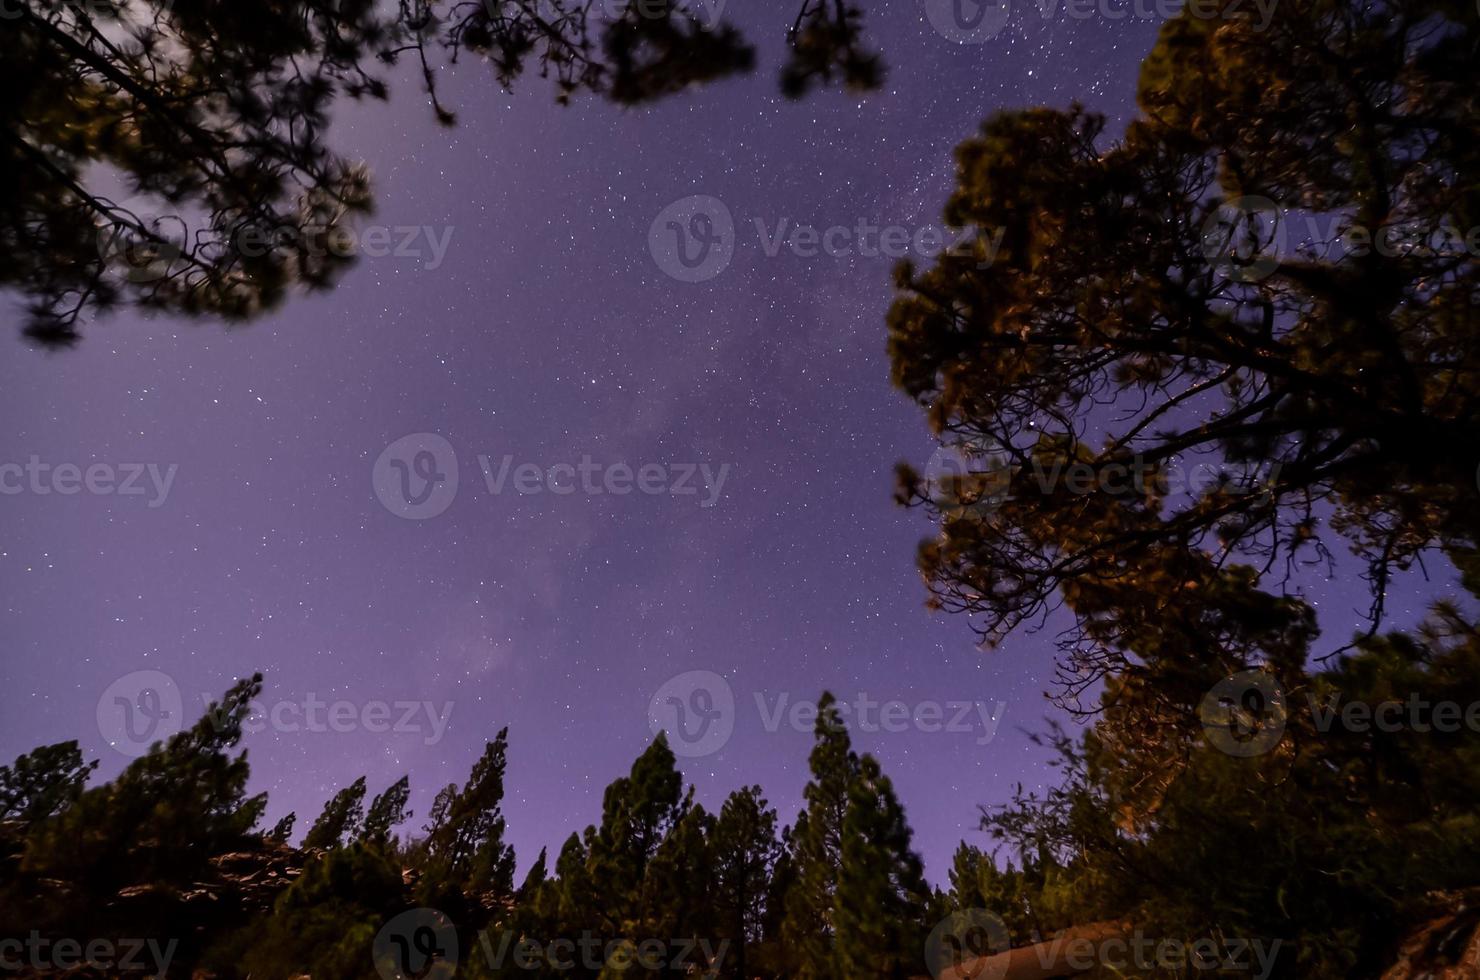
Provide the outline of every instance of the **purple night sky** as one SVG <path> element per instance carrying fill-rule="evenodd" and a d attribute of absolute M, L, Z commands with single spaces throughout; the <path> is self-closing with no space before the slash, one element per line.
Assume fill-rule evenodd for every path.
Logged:
<path fill-rule="evenodd" d="M 811 732 L 768 728 L 758 702 L 813 700 L 826 687 L 845 700 L 1004 703 L 1000 726 L 986 745 L 974 712 L 969 732 L 855 732 L 856 747 L 877 755 L 899 789 L 933 880 L 962 836 L 981 844 L 976 807 L 1053 777 L 1022 731 L 1043 728 L 1053 632 L 1015 636 L 997 653 L 977 651 L 965 620 L 927 613 L 913 556 L 925 519 L 892 504 L 892 466 L 902 458 L 923 466 L 932 448 L 922 413 L 890 387 L 884 337 L 892 258 L 767 253 L 760 225 L 920 226 L 936 222 L 953 182 L 952 148 L 997 109 L 1080 100 L 1121 123 L 1131 110 L 1138 62 L 1152 44 L 1158 20 L 1049 17 L 1022 3 L 996 39 L 960 46 L 934 32 L 919 0 L 868 5 L 869 32 L 892 68 L 885 89 L 863 99 L 831 90 L 791 104 L 774 80 L 792 3 L 733 0 L 726 12 L 759 48 L 758 72 L 630 112 L 590 98 L 563 110 L 536 76 L 508 95 L 471 59 L 444 75 L 445 101 L 460 113 L 456 130 L 437 128 L 408 67 L 393 74 L 393 103 L 346 108 L 335 129 L 336 149 L 371 166 L 379 210 L 360 224 L 452 232 L 438 264 L 422 231 L 411 245 L 423 254 L 363 257 L 333 292 L 300 299 L 242 329 L 123 313 L 92 325 L 78 350 L 51 356 L 15 345 L 0 371 L 0 463 L 177 465 L 167 495 L 71 493 L 0 495 L 1 760 L 40 744 L 76 738 L 110 777 L 128 761 L 99 731 L 99 698 L 134 671 L 161 671 L 176 682 L 190 716 L 240 674 L 265 673 L 264 702 L 452 702 L 440 740 L 420 716 L 416 732 L 262 730 L 247 738 L 255 789 L 270 791 L 269 821 L 296 809 L 300 835 L 333 790 L 364 773 L 372 794 L 409 772 L 418 827 L 437 788 L 464 778 L 486 739 L 510 726 L 507 816 L 520 867 L 600 816 L 600 793 L 650 741 L 648 702 L 669 679 L 693 670 L 722 674 L 734 695 L 733 734 L 716 752 L 679 761 L 708 808 L 740 785 L 760 783 L 786 823 L 799 809 Z M 521 463 L 728 466 L 718 499 L 699 494 L 523 494 L 485 488 L 477 457 Z M 456 450 L 461 486 L 444 514 L 404 520 L 380 504 L 371 473 L 386 446 L 413 433 L 440 433 Z M 666 206 L 692 195 L 712 195 L 734 216 L 734 256 L 718 276 L 691 284 L 665 274 L 648 249 L 649 228 Z M 1344 631 L 1367 606 L 1362 583 L 1349 579 L 1310 590 Z M 1424 606 L 1422 582 L 1389 598 L 1395 619 Z"/>

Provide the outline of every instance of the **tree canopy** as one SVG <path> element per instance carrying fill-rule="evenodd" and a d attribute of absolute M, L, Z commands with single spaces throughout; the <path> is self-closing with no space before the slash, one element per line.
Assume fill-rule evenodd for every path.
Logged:
<path fill-rule="evenodd" d="M 290 843 L 291 819 L 259 829 L 267 797 L 245 795 L 246 754 L 230 755 L 261 677 L 239 683 L 192 728 L 159 745 L 110 783 L 84 788 L 94 764 L 82 764 L 73 742 L 36 750 L 0 771 L 0 785 L 32 787 L 4 798 L 33 803 L 30 821 L 0 820 L 0 939 L 31 933 L 53 940 L 87 922 L 89 937 L 189 936 L 173 953 L 175 968 L 205 970 L 218 977 L 371 976 L 399 922 L 432 918 L 462 938 L 457 970 L 472 977 L 706 976 L 742 979 L 799 975 L 789 938 L 822 921 L 831 939 L 808 954 L 822 957 L 811 967 L 897 980 L 919 972 L 934 902 L 925 886 L 903 809 L 876 760 L 853 753 L 830 695 L 817 734 L 806 809 L 796 827 L 831 825 L 823 835 L 782 829 L 758 786 L 737 788 L 713 815 L 695 800 L 662 733 L 605 790 L 599 822 L 569 836 L 551 870 L 543 850 L 516 890 L 503 810 L 509 741 L 506 729 L 488 743 L 463 784 L 441 789 L 421 833 L 397 833 L 408 818 L 410 778 L 401 777 L 366 806 L 364 776 L 334 793 L 298 848 Z"/>
<path fill-rule="evenodd" d="M 466 54 L 488 62 L 496 83 L 507 89 L 530 71 L 552 82 L 560 103 L 586 93 L 626 105 L 641 104 L 754 68 L 755 52 L 739 31 L 702 2 L 626 0 L 612 7 L 568 0 L 406 0 L 386 7 L 368 0 L 266 0 L 248 5 L 196 0 L 108 0 L 94 4 L 18 0 L 6 21 L 6 54 L 0 84 L 10 96 L 0 114 L 0 250 L 0 286 L 21 294 L 28 308 L 25 331 L 32 340 L 53 347 L 76 343 L 87 315 L 126 303 L 145 308 L 240 321 L 278 305 L 292 290 L 329 288 L 353 259 L 347 224 L 372 206 L 370 174 L 326 142 L 329 113 L 339 100 L 386 99 L 391 66 L 411 61 L 441 123 L 456 121 L 438 96 L 437 74 Z M 862 11 L 850 4 L 804 0 L 789 35 L 780 84 L 793 97 L 820 85 L 877 86 L 883 65 L 862 39 Z"/>
<path fill-rule="evenodd" d="M 999 112 L 957 150 L 957 184 L 945 216 L 982 243 L 922 269 L 903 263 L 887 325 L 894 382 L 923 409 L 942 449 L 926 472 L 900 465 L 898 500 L 924 508 L 938 526 L 917 559 L 935 608 L 965 614 L 987 647 L 1064 609 L 1074 621 L 1062 638 L 1057 695 L 1093 724 L 1043 736 L 1063 767 L 1060 784 L 982 813 L 1007 862 L 963 846 L 952 867 L 951 905 L 991 909 L 1017 946 L 1079 923 L 1124 921 L 1157 936 L 1231 936 L 1289 946 L 1271 976 L 1383 976 L 1405 928 L 1476 885 L 1475 725 L 1366 727 L 1332 719 L 1340 703 L 1388 713 L 1418 704 L 1474 702 L 1480 442 L 1480 191 L 1474 68 L 1480 43 L 1480 10 L 1440 0 L 1307 0 L 1282 6 L 1262 29 L 1230 3 L 1169 18 L 1140 73 L 1137 116 L 1113 139 L 1102 117 L 1080 107 Z M 1332 572 L 1341 546 L 1356 554 L 1373 599 L 1362 628 L 1326 641 L 1300 585 L 1307 564 Z M 1392 578 L 1436 554 L 1458 572 L 1465 596 L 1439 602 L 1416 630 L 1383 632 Z"/>
<path fill-rule="evenodd" d="M 1101 117 L 1080 107 L 999 112 L 957 150 L 957 186 L 945 211 L 949 224 L 1001 239 L 999 250 L 942 255 L 928 270 L 903 264 L 888 327 L 894 382 L 925 410 L 934 433 L 960 453 L 959 475 L 941 480 L 902 466 L 899 496 L 934 515 L 940 533 L 921 547 L 919 563 L 936 607 L 966 613 L 989 644 L 1066 603 L 1081 627 L 1066 645 L 1075 677 L 1119 669 L 1139 630 L 1205 604 L 1221 573 L 1242 562 L 1267 583 L 1290 580 L 1306 562 L 1331 566 L 1333 534 L 1360 555 L 1373 596 L 1368 635 L 1376 635 L 1388 583 L 1430 550 L 1475 547 L 1480 455 L 1480 264 L 1463 240 L 1480 222 L 1473 60 L 1480 37 L 1473 5 L 1431 0 L 1305 0 L 1281 6 L 1264 31 L 1228 3 L 1214 16 L 1179 15 L 1167 21 L 1140 74 L 1138 115 L 1112 140 Z"/>

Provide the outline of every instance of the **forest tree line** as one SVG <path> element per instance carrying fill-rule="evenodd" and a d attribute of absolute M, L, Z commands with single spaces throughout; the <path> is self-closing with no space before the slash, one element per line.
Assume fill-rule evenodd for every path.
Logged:
<path fill-rule="evenodd" d="M 570 835 L 553 858 L 542 850 L 518 881 L 504 810 L 508 730 L 489 742 L 464 783 L 443 786 L 418 826 L 408 808 L 409 777 L 373 792 L 363 777 L 336 791 L 293 847 L 294 815 L 265 826 L 266 794 L 248 795 L 249 764 L 238 744 L 262 677 L 240 681 L 194 725 L 155 745 L 110 782 L 88 786 L 93 769 L 74 741 L 41 747 L 0 768 L 0 937 L 153 937 L 174 942 L 172 971 L 199 968 L 220 976 L 346 978 L 396 974 L 376 936 L 400 914 L 432 908 L 458 937 L 457 973 L 469 976 L 691 976 L 785 978 L 922 976 L 955 958 L 1036 942 L 1070 926 L 1105 921 L 1128 922 L 1147 935 L 1280 942 L 1273 976 L 1352 976 L 1378 973 L 1407 929 L 1435 909 L 1436 896 L 1480 882 L 1480 730 L 1327 726 L 1299 704 L 1308 694 L 1324 704 L 1473 701 L 1480 688 L 1480 630 L 1456 608 L 1442 605 L 1421 630 L 1370 639 L 1326 670 L 1303 670 L 1313 632 L 1293 607 L 1245 614 L 1263 642 L 1286 638 L 1278 705 L 1208 705 L 1199 683 L 1153 687 L 1112 681 L 1103 718 L 1077 735 L 1048 729 L 1062 761 L 1062 780 L 1043 796 L 1017 790 L 1013 803 L 981 809 L 982 846 L 962 842 L 940 887 L 927 883 L 902 803 L 875 757 L 857 752 L 831 695 L 820 699 L 802 811 L 784 825 L 758 785 L 738 788 L 713 813 L 696 801 L 661 733 L 604 793 L 600 821 Z M 224 879 L 220 863 L 285 851 L 297 874 L 255 905 Z M 1006 931 L 991 937 L 952 935 L 952 913 L 985 909 Z M 1255 739 L 1276 719 L 1277 739 L 1249 753 L 1229 748 Z M 1251 596 L 1233 580 L 1224 599 Z M 635 956 L 656 942 L 663 955 Z M 1163 725 L 1144 724 L 1153 705 Z"/>

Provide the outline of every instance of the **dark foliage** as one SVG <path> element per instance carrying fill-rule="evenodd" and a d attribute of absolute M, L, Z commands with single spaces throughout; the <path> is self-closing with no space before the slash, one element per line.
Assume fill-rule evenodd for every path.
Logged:
<path fill-rule="evenodd" d="M 218 976 L 349 978 L 376 976 L 377 960 L 391 955 L 382 933 L 397 916 L 430 906 L 461 939 L 460 971 L 472 976 L 598 977 L 616 969 L 637 977 L 790 975 L 778 938 L 797 929 L 784 921 L 797 909 L 838 921 L 839 952 L 826 959 L 866 975 L 894 978 L 918 961 L 926 922 L 923 885 L 902 810 L 874 759 L 854 756 L 831 708 L 814 756 L 809 810 L 836 812 L 835 829 L 803 856 L 755 786 L 737 790 L 713 816 L 694 802 L 663 734 L 605 792 L 601 822 L 568 839 L 551 872 L 543 851 L 516 891 L 502 812 L 508 733 L 501 730 L 472 768 L 466 784 L 440 790 L 423 834 L 398 839 L 394 832 L 408 817 L 409 778 L 401 778 L 364 808 L 364 778 L 335 793 L 298 850 L 287 846 L 291 816 L 266 833 L 256 829 L 266 799 L 245 796 L 246 757 L 229 755 L 261 678 L 239 683 L 195 727 L 154 748 L 111 783 L 83 790 L 91 765 L 82 765 L 73 744 L 45 747 L 0 770 L 0 782 L 30 819 L 0 822 L 0 937 L 186 937 L 173 950 L 171 972 L 201 969 Z M 790 893 L 817 878 L 817 861 L 827 864 L 841 900 L 869 915 L 834 913 L 834 896 L 813 894 L 793 903 Z M 880 943 L 887 957 L 869 968 L 866 951 Z M 509 952 L 523 942 L 534 952 Z"/>
<path fill-rule="evenodd" d="M 630 0 L 605 16 L 599 6 L 566 0 L 402 0 L 388 7 L 368 0 L 263 0 L 246 5 L 204 0 L 112 0 L 90 4 L 21 0 L 7 7 L 0 123 L 0 286 L 17 292 L 27 305 L 26 335 L 52 348 L 75 345 L 87 320 L 124 302 L 147 309 L 243 321 L 281 304 L 293 289 L 329 289 L 353 259 L 353 222 L 373 205 L 368 174 L 324 142 L 329 114 L 339 99 L 387 98 L 384 71 L 411 58 L 441 123 L 455 122 L 437 95 L 438 70 L 465 52 L 490 62 L 496 82 L 507 89 L 530 69 L 553 81 L 559 102 L 583 92 L 633 106 L 753 69 L 755 52 L 732 25 L 670 0 Z M 878 58 L 860 52 L 860 13 L 852 8 L 830 15 L 804 5 L 793 40 L 787 90 L 840 79 L 855 88 L 878 84 Z"/>
<path fill-rule="evenodd" d="M 974 247 L 943 256 L 927 271 L 904 265 L 889 323 L 894 382 L 925 409 L 935 433 L 965 456 L 963 478 L 929 479 L 903 466 L 899 496 L 936 516 L 940 533 L 922 546 L 918 562 L 938 608 L 967 613 L 986 642 L 1038 623 L 1062 601 L 1081 626 L 1066 642 L 1068 682 L 1081 688 L 1124 668 L 1139 629 L 1175 618 L 1226 562 L 1241 561 L 1283 584 L 1307 562 L 1332 570 L 1327 538 L 1340 538 L 1364 559 L 1373 596 L 1368 636 L 1376 635 L 1390 578 L 1434 549 L 1476 545 L 1480 451 L 1480 264 L 1461 240 L 1480 223 L 1480 107 L 1472 84 L 1480 27 L 1473 5 L 1431 0 L 1305 0 L 1280 5 L 1264 31 L 1232 5 L 1212 16 L 1179 15 L 1167 22 L 1140 75 L 1140 113 L 1117 142 L 1106 141 L 1103 119 L 1081 109 L 1000 112 L 958 150 L 958 186 L 945 212 L 949 224 L 977 232 Z M 1213 477 L 1201 483 L 1170 481 L 1204 463 Z M 1363 245 L 1396 230 L 1400 245 Z"/>

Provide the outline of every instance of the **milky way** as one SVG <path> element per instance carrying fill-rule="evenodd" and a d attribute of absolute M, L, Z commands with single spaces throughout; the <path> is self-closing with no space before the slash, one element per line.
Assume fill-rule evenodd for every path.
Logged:
<path fill-rule="evenodd" d="M 889 386 L 884 322 L 895 255 L 941 246 L 940 211 L 953 183 L 952 148 L 1000 109 L 1080 100 L 1121 125 L 1133 108 L 1135 73 L 1159 26 L 1148 5 L 1078 16 L 1025 4 L 979 44 L 946 39 L 918 0 L 868 7 L 870 31 L 892 68 L 884 89 L 865 98 L 831 91 L 792 103 L 777 94 L 775 64 L 792 9 L 733 0 L 726 11 L 759 46 L 759 72 L 633 112 L 590 101 L 561 110 L 537 77 L 504 94 L 478 62 L 461 63 L 443 83 L 460 125 L 440 130 L 409 74 L 396 74 L 392 104 L 347 107 L 334 126 L 337 148 L 369 163 L 379 204 L 359 226 L 361 258 L 333 292 L 300 299 L 244 328 L 124 314 L 97 321 L 78 350 L 49 356 L 15 345 L 0 370 L 0 461 L 33 465 L 39 487 L 0 497 L 1 682 L 0 756 L 75 737 L 109 776 L 128 761 L 115 697 L 137 712 L 168 712 L 175 692 L 187 717 L 240 674 L 264 672 L 263 727 L 246 737 L 255 788 L 271 792 L 269 820 L 296 809 L 301 831 L 333 789 L 367 774 L 372 794 L 409 772 L 418 825 L 435 790 L 465 773 L 499 727 L 511 728 L 508 815 L 521 866 L 600 816 L 600 792 L 652 739 L 653 714 L 691 726 L 679 762 L 709 807 L 740 785 L 759 783 L 790 822 L 806 778 L 807 704 L 828 688 L 854 709 L 856 745 L 877 755 L 899 788 L 933 879 L 963 835 L 979 843 L 976 808 L 1053 777 L 1027 736 L 1050 716 L 1053 628 L 982 653 L 964 620 L 927 613 L 913 549 L 930 528 L 891 502 L 894 463 L 926 464 L 932 449 L 922 412 Z M 1359 582 L 1319 583 L 1316 596 L 1343 618 L 1367 605 Z M 1393 610 L 1421 607 L 1419 593 L 1389 599 Z"/>

